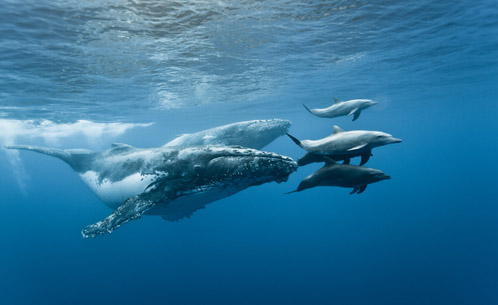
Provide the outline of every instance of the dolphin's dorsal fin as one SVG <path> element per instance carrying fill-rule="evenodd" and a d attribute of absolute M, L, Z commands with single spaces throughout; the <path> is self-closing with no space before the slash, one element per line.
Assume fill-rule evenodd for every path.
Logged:
<path fill-rule="evenodd" d="M 133 148 L 133 146 L 127 144 L 121 143 L 112 143 L 111 145 L 111 149 L 115 152 L 119 152 L 128 151 L 128 150 Z"/>
<path fill-rule="evenodd" d="M 334 103 L 338 104 L 336 103 L 341 103 L 344 102 L 340 99 L 336 97 L 334 97 Z"/>
<path fill-rule="evenodd" d="M 131 147 L 133 146 L 127 145 L 129 144 L 119 143 L 112 143 L 111 146 L 111 148 L 122 147 Z"/>
<path fill-rule="evenodd" d="M 345 131 L 343 129 L 336 125 L 334 125 L 333 128 L 333 134 L 335 134 L 340 133 Z"/>

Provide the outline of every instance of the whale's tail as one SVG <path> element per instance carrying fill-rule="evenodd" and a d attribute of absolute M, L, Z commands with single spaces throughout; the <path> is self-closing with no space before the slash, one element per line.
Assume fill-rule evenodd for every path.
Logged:
<path fill-rule="evenodd" d="M 75 149 L 65 150 L 54 148 L 41 147 L 37 146 L 23 145 L 8 145 L 4 148 L 10 149 L 25 150 L 32 151 L 40 153 L 58 158 L 64 161 L 68 164 L 75 169 L 79 168 L 80 162 L 83 156 L 87 156 L 93 153 L 93 151 L 82 149 Z"/>

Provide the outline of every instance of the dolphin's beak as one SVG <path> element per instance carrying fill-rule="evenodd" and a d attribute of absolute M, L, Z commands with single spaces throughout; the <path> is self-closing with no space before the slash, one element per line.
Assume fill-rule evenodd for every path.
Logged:
<path fill-rule="evenodd" d="M 400 143 L 403 141 L 399 138 L 393 138 L 392 143 Z"/>
<path fill-rule="evenodd" d="M 385 175 L 385 179 L 391 179 L 391 176 L 387 175 Z"/>

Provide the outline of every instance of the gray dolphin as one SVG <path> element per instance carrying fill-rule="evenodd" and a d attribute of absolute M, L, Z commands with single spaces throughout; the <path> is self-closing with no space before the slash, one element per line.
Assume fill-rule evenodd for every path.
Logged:
<path fill-rule="evenodd" d="M 349 164 L 350 158 L 358 156 L 362 157 L 360 165 L 365 164 L 369 159 L 371 155 L 371 150 L 376 147 L 394 143 L 401 143 L 401 139 L 395 138 L 391 135 L 380 131 L 369 131 L 363 130 L 345 131 L 335 125 L 333 128 L 333 133 L 329 136 L 319 140 L 300 140 L 287 133 L 288 136 L 298 145 L 310 153 L 322 156 L 327 156 L 335 160 L 345 160 L 345 164 Z M 320 157 L 314 156 L 305 156 L 306 159 L 300 164 L 303 165 L 313 162 L 323 161 Z"/>
<path fill-rule="evenodd" d="M 163 145 L 163 147 L 180 147 L 212 145 L 220 145 L 227 146 L 236 145 L 249 148 L 260 149 L 267 145 L 277 138 L 285 134 L 291 125 L 291 121 L 279 119 L 272 119 L 268 120 L 256 120 L 239 122 L 221 126 L 205 130 L 191 134 L 185 134 Z"/>
<path fill-rule="evenodd" d="M 139 218 L 142 214 L 161 215 L 164 219 L 172 221 L 191 216 L 196 210 L 201 209 L 207 204 L 236 193 L 248 187 L 274 181 L 279 183 L 287 180 L 289 176 L 298 166 L 291 158 L 274 153 L 239 147 L 212 146 L 179 148 L 165 147 L 146 149 L 133 147 L 129 145 L 116 143 L 110 149 L 99 152 L 87 150 L 65 150 L 24 145 L 6 146 L 10 149 L 30 150 L 59 158 L 69 164 L 106 205 L 116 211 L 105 219 L 83 229 L 82 233 L 84 237 L 92 237 L 112 231 L 130 220 Z"/>
<path fill-rule="evenodd" d="M 368 99 L 356 99 L 347 101 L 343 101 L 334 97 L 334 104 L 329 107 L 321 109 L 309 109 L 306 105 L 302 104 L 309 112 L 319 117 L 326 118 L 332 118 L 342 116 L 353 115 L 353 122 L 360 116 L 362 110 L 363 110 L 377 104 L 378 103 Z"/>
<path fill-rule="evenodd" d="M 390 179 L 390 177 L 380 170 L 376 169 L 353 165 L 338 164 L 334 161 L 330 159 L 327 159 L 325 166 L 303 179 L 296 190 L 288 193 L 299 192 L 311 188 L 319 186 L 335 186 L 349 188 L 353 188 L 353 190 L 350 194 L 356 193 L 360 194 L 366 189 L 367 185 L 373 183 L 388 179 Z"/>

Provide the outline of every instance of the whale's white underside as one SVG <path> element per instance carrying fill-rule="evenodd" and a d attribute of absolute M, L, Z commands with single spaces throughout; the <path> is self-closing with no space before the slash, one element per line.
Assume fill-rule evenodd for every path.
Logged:
<path fill-rule="evenodd" d="M 89 186 L 92 191 L 109 207 L 115 210 L 128 198 L 135 196 L 143 192 L 147 186 L 157 179 L 157 175 L 144 175 L 140 173 L 135 173 L 130 175 L 119 181 L 111 181 L 105 177 L 102 181 L 99 181 L 99 175 L 93 171 L 87 171 L 87 172 L 80 174 L 80 176 L 84 183 Z"/>

